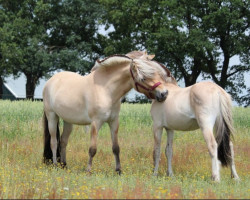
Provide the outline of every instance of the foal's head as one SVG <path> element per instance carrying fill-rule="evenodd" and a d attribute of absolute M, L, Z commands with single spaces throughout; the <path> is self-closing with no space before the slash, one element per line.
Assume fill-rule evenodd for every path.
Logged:
<path fill-rule="evenodd" d="M 151 55 L 147 54 L 147 51 L 133 51 L 128 53 L 127 52 L 126 56 L 132 59 L 141 59 L 152 60 L 155 56 L 156 55 Z"/>
<path fill-rule="evenodd" d="M 131 63 L 131 75 L 134 81 L 134 88 L 139 92 L 145 94 L 148 98 L 155 99 L 159 102 L 165 101 L 166 97 L 167 99 L 168 91 L 165 83 L 169 82 L 173 79 L 170 73 L 164 66 L 159 63 L 158 62 L 145 59 L 134 59 Z"/>

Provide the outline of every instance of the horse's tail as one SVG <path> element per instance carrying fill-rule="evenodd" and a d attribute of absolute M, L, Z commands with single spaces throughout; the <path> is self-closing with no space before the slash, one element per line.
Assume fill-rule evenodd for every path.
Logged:
<path fill-rule="evenodd" d="M 218 146 L 218 158 L 221 162 L 222 166 L 227 166 L 231 164 L 232 159 L 230 143 L 231 139 L 230 137 L 232 137 L 234 132 L 232 114 L 232 103 L 230 95 L 225 92 L 225 91 L 221 89 L 220 96 L 220 115 L 217 117 L 216 122 L 215 130 L 216 134 L 216 139 Z"/>
<path fill-rule="evenodd" d="M 52 164 L 53 162 L 53 156 L 50 144 L 51 138 L 51 137 L 48 126 L 48 120 L 46 115 L 44 112 L 43 119 L 44 137 L 44 149 L 43 158 L 43 162 L 47 164 Z M 57 161 L 60 162 L 60 135 L 59 126 L 57 123 L 57 131 L 56 135 L 57 139 Z"/>

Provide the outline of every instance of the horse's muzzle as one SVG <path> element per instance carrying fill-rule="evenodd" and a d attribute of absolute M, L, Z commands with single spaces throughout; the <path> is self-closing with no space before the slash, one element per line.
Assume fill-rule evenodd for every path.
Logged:
<path fill-rule="evenodd" d="M 159 102 L 162 102 L 166 100 L 168 93 L 168 91 L 163 91 L 165 92 L 157 92 L 155 98 L 156 96 L 156 100 Z"/>

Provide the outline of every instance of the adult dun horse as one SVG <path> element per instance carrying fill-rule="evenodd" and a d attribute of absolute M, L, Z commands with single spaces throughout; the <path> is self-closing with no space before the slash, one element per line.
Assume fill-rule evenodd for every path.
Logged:
<path fill-rule="evenodd" d="M 151 109 L 151 114 L 153 121 L 154 141 L 154 175 L 157 175 L 158 171 L 160 156 L 160 147 L 163 128 L 165 128 L 167 132 L 167 143 L 165 151 L 168 166 L 167 169 L 167 175 L 172 176 L 173 174 L 172 166 L 173 146 L 173 138 L 174 130 L 187 131 L 195 130 L 200 128 L 202 132 L 208 148 L 212 161 L 212 178 L 215 182 L 220 180 L 220 175 L 219 170 L 220 166 L 218 158 L 223 166 L 227 166 L 230 165 L 232 178 L 239 179 L 235 168 L 234 159 L 233 143 L 231 142 L 230 137 L 234 131 L 233 129 L 231 107 L 231 98 L 229 94 L 216 84 L 209 82 L 201 82 L 186 88 L 182 88 L 178 87 L 176 81 L 175 84 L 171 83 L 167 83 L 168 97 L 163 103 L 160 103 L 153 101 Z M 212 135 L 214 130 L 216 138 Z"/>
<path fill-rule="evenodd" d="M 167 91 L 165 87 L 166 80 L 169 78 L 167 73 L 161 65 L 156 62 L 148 60 L 153 57 L 145 53 L 138 59 L 132 59 L 126 56 L 122 56 L 116 55 L 106 58 L 101 61 L 97 60 L 89 75 L 83 76 L 70 72 L 61 72 L 55 75 L 46 82 L 43 92 L 44 112 L 44 162 L 48 163 L 52 162 L 56 165 L 59 161 L 64 167 L 66 164 L 66 148 L 69 136 L 72 130 L 72 124 L 85 125 L 91 124 L 91 143 L 89 149 L 89 158 L 87 171 L 91 171 L 92 162 L 97 150 L 97 138 L 98 132 L 104 122 L 107 122 L 110 128 L 112 141 L 112 149 L 115 157 L 116 165 L 116 170 L 119 174 L 121 170 L 119 155 L 120 150 L 117 137 L 119 124 L 118 120 L 120 108 L 120 98 L 133 88 L 151 98 L 155 99 L 160 102 L 165 100 L 167 95 Z M 58 125 L 59 117 L 62 118 L 64 123 L 62 135 L 60 136 Z"/>

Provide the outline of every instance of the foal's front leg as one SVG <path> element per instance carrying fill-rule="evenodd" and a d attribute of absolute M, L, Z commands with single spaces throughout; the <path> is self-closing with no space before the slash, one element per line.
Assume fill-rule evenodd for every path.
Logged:
<path fill-rule="evenodd" d="M 173 149 L 173 141 L 174 131 L 172 130 L 167 130 L 167 146 L 166 144 L 165 154 L 167 158 L 167 176 L 173 176 L 172 165 Z"/>
<path fill-rule="evenodd" d="M 163 127 L 159 127 L 154 125 L 153 129 L 154 135 L 154 150 L 153 154 L 154 164 L 154 171 L 153 175 L 156 176 L 158 175 L 158 171 L 160 158 L 161 144 L 161 139 L 162 135 Z"/>
<path fill-rule="evenodd" d="M 111 132 L 112 146 L 112 150 L 115 157 L 116 165 L 116 173 L 117 171 L 120 176 L 121 172 L 121 169 L 119 153 L 120 153 L 120 148 L 118 142 L 118 131 L 119 125 L 118 116 L 117 118 L 109 123 L 110 130 Z"/>

